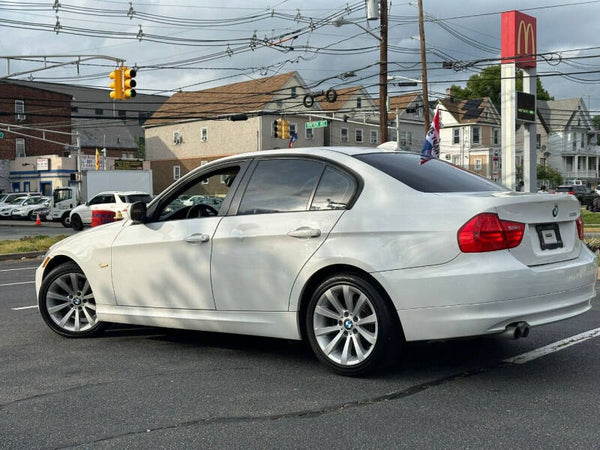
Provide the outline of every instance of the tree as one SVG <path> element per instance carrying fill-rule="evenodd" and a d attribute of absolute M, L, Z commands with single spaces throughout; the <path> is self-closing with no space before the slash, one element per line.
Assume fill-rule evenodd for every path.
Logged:
<path fill-rule="evenodd" d="M 592 119 L 594 127 L 596 130 L 600 130 L 600 115 L 597 115 L 592 118 Z"/>
<path fill-rule="evenodd" d="M 541 181 L 547 181 L 552 188 L 561 184 L 563 179 L 559 171 L 549 166 L 545 165 L 537 165 L 537 179 Z"/>
<path fill-rule="evenodd" d="M 472 75 L 467 82 L 465 88 L 453 84 L 450 89 L 450 95 L 460 100 L 485 97 L 489 97 L 499 111 L 501 104 L 500 98 L 501 94 L 501 65 L 486 66 L 479 74 Z M 540 100 L 553 100 L 549 93 L 545 90 L 539 77 L 537 79 L 537 98 Z M 516 80 L 516 90 L 520 92 L 523 88 L 523 72 L 517 69 Z"/>

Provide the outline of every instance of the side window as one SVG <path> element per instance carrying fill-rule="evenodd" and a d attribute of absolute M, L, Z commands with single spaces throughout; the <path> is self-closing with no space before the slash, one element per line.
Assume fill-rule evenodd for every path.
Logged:
<path fill-rule="evenodd" d="M 331 167 L 327 167 L 320 182 L 316 192 L 310 210 L 344 209 L 347 208 L 348 204 L 356 190 L 356 183 L 354 179 L 348 175 L 338 170 Z"/>
<path fill-rule="evenodd" d="M 241 201 L 238 214 L 255 214 L 300 211 L 305 211 L 308 207 L 311 198 L 324 167 L 323 163 L 313 161 L 293 159 L 276 159 L 272 160 L 263 160 L 258 163 Z"/>
<path fill-rule="evenodd" d="M 88 205 L 95 205 L 105 203 L 103 200 L 104 200 L 104 195 L 98 195 L 94 197 L 88 202 Z"/>
<path fill-rule="evenodd" d="M 184 185 L 168 199 L 166 203 L 159 207 L 158 217 L 160 221 L 164 221 L 214 216 L 218 215 L 222 204 L 226 197 L 232 184 L 240 169 L 239 165 L 230 167 L 222 168 L 217 170 L 195 178 Z"/>

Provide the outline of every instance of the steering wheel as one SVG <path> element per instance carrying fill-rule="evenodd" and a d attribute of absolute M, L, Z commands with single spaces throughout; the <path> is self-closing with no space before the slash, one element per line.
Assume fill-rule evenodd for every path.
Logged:
<path fill-rule="evenodd" d="M 200 203 L 190 207 L 186 214 L 186 218 L 208 217 L 213 216 L 218 216 L 218 211 L 214 208 L 210 206 L 205 204 Z"/>

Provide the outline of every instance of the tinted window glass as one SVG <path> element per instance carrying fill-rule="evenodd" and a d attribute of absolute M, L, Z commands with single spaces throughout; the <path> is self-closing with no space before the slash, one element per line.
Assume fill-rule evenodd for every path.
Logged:
<path fill-rule="evenodd" d="M 160 208 L 158 215 L 159 220 L 164 221 L 187 219 L 193 219 L 203 217 L 208 217 L 218 215 L 222 204 L 225 200 L 234 181 L 240 169 L 239 165 L 230 167 L 223 168 L 195 178 L 191 181 L 185 184 L 168 198 Z"/>
<path fill-rule="evenodd" d="M 397 152 L 399 153 L 379 153 L 360 155 L 354 157 L 380 170 L 414 189 L 424 192 L 471 192 L 494 191 L 506 191 L 507 189 L 479 176 L 445 162 L 438 159 L 429 160 L 422 164 L 420 154 Z"/>
<path fill-rule="evenodd" d="M 327 167 L 320 182 L 311 206 L 311 210 L 336 209 L 344 209 L 346 208 L 356 189 L 356 184 L 353 178 L 348 175 L 337 170 L 331 167 Z"/>
<path fill-rule="evenodd" d="M 142 202 L 148 203 L 152 200 L 152 196 L 151 196 L 147 194 L 132 194 L 128 195 L 121 195 L 119 196 L 121 200 L 125 203 L 129 203 Z"/>
<path fill-rule="evenodd" d="M 307 209 L 309 201 L 323 170 L 323 164 L 318 162 L 292 159 L 280 159 L 278 160 L 268 160 L 259 162 L 252 176 L 240 205 L 238 214 L 253 214 L 294 211 L 302 211 Z"/>

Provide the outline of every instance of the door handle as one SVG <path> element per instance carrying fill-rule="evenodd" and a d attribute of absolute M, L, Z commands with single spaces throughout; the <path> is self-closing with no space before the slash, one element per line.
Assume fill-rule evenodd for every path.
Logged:
<path fill-rule="evenodd" d="M 201 234 L 197 233 L 198 234 L 193 234 L 184 238 L 185 242 L 193 244 L 209 242 L 210 238 L 209 236 L 205 234 Z"/>
<path fill-rule="evenodd" d="M 306 239 L 318 237 L 321 235 L 321 230 L 308 227 L 301 227 L 287 233 L 288 236 L 296 238 L 302 238 Z"/>

